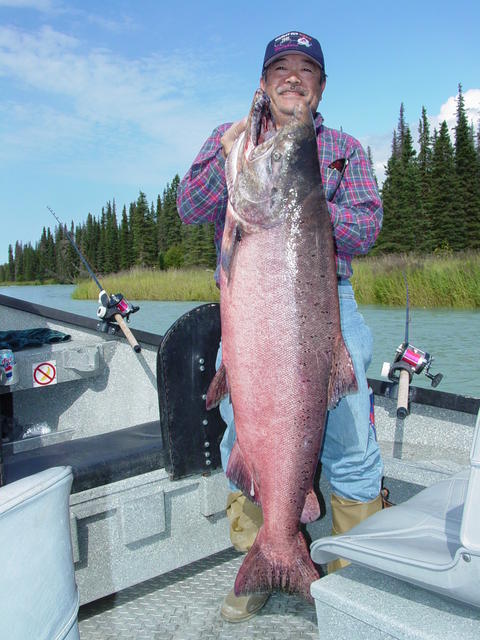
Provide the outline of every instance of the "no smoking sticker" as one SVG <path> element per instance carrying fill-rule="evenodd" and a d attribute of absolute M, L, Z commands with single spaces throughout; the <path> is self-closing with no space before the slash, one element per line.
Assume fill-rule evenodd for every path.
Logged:
<path fill-rule="evenodd" d="M 38 363 L 32 365 L 33 377 L 33 387 L 43 387 L 48 386 L 53 384 L 57 384 L 57 380 L 56 361 L 56 360 Z"/>

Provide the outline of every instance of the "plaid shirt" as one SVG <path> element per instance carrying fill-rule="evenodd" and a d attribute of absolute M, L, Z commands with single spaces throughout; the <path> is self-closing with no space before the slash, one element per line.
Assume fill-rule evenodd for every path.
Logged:
<path fill-rule="evenodd" d="M 349 278 L 352 274 L 351 260 L 353 256 L 367 253 L 375 241 L 381 227 L 383 212 L 377 186 L 372 174 L 370 163 L 360 143 L 348 134 L 324 126 L 322 115 L 316 114 L 315 123 L 322 180 L 335 237 L 337 273 L 340 278 Z M 225 123 L 216 128 L 203 146 L 190 169 L 179 184 L 177 195 L 177 208 L 182 221 L 187 224 L 215 222 L 215 243 L 217 255 L 217 271 L 215 275 L 218 282 L 218 265 L 228 199 L 225 175 L 225 166 L 220 139 L 232 123 Z M 342 179 L 341 172 L 342 159 L 349 161 Z"/>

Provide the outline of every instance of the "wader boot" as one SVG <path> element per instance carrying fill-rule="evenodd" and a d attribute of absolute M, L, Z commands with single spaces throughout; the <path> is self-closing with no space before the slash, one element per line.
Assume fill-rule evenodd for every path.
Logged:
<path fill-rule="evenodd" d="M 382 494 L 379 494 L 374 500 L 367 502 L 363 502 L 351 500 L 338 496 L 332 493 L 331 496 L 332 521 L 332 535 L 336 535 L 344 533 L 348 531 L 361 522 L 378 511 L 382 510 Z M 328 575 L 350 564 L 350 562 L 341 558 L 328 563 Z"/>
<path fill-rule="evenodd" d="M 259 529 L 263 522 L 262 510 L 247 498 L 240 490 L 229 494 L 227 501 L 227 514 L 230 524 L 230 538 L 235 549 L 242 552 L 247 552 L 253 544 Z M 258 593 L 236 597 L 233 588 L 224 599 L 221 609 L 221 614 L 224 619 L 230 622 L 241 622 L 254 616 L 265 604 L 271 593 Z"/>

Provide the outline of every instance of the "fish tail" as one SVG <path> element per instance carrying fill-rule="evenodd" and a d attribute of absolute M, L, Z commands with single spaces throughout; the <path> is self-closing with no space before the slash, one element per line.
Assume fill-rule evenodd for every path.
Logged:
<path fill-rule="evenodd" d="M 237 596 L 248 593 L 268 592 L 274 590 L 279 590 L 289 593 L 297 593 L 303 596 L 308 602 L 313 602 L 310 590 L 311 583 L 319 578 L 318 574 L 310 557 L 305 540 L 301 532 L 294 538 L 290 547 L 286 549 L 282 547 L 278 548 L 264 542 L 264 530 L 262 526 L 255 541 L 243 562 L 240 568 L 235 582 L 234 589 Z"/>

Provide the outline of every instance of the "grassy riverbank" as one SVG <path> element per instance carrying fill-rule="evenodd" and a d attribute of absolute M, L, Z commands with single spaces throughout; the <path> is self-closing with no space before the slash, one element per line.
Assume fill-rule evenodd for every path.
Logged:
<path fill-rule="evenodd" d="M 48 278 L 50 279 L 42 280 L 18 281 L 8 281 L 0 282 L 0 287 L 15 286 L 36 286 L 49 285 L 58 284 L 58 281 L 52 278 Z"/>
<path fill-rule="evenodd" d="M 358 304 L 377 304 L 391 306 L 405 306 L 406 290 L 402 272 L 407 277 L 411 307 L 471 309 L 480 308 L 480 252 L 471 253 L 430 255 L 425 257 L 412 255 L 394 255 L 357 259 L 354 263 L 354 275 L 352 280 Z"/>
<path fill-rule="evenodd" d="M 377 304 L 389 306 L 404 306 L 406 293 L 402 272 L 407 275 L 411 307 L 471 309 L 480 308 L 480 253 L 427 256 L 397 255 L 356 259 L 354 263 L 354 275 L 352 281 L 359 304 Z M 109 293 L 122 292 L 129 300 L 169 300 L 218 301 L 219 293 L 214 283 L 212 271 L 203 269 L 158 271 L 138 269 L 128 272 L 102 277 L 101 282 Z M 92 281 L 83 281 L 77 287 L 73 295 L 75 299 L 97 299 L 99 290 Z"/>
<path fill-rule="evenodd" d="M 172 269 L 163 271 L 135 268 L 130 271 L 101 277 L 101 284 L 110 293 L 121 292 L 128 300 L 158 300 L 181 301 L 219 301 L 219 291 L 215 284 L 212 270 L 202 269 Z M 73 299 L 98 299 L 98 288 L 92 280 L 79 282 L 73 294 Z"/>

